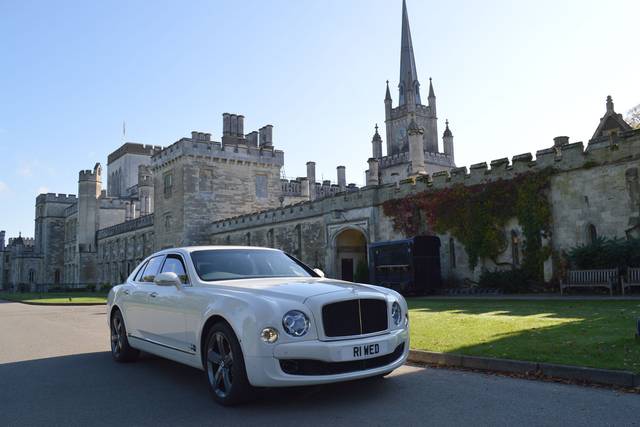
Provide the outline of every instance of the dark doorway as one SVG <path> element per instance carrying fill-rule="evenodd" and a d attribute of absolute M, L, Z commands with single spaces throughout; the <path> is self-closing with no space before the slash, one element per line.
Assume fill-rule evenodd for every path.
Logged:
<path fill-rule="evenodd" d="M 353 281 L 354 277 L 354 263 L 353 258 L 343 258 L 341 261 L 341 269 L 342 275 L 341 279 L 347 281 Z"/>

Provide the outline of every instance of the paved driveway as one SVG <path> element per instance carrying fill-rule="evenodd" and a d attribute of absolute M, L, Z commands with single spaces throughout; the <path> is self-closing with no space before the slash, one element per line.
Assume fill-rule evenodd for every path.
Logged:
<path fill-rule="evenodd" d="M 277 390 L 262 393 L 256 402 L 237 408 L 220 408 L 210 399 L 201 371 L 158 358 L 146 357 L 134 364 L 120 365 L 113 362 L 108 351 L 108 334 L 103 307 L 40 307 L 0 302 L 0 426 L 175 425 L 296 426 L 325 425 L 337 426 L 467 425 L 640 425 L 640 395 L 626 394 L 608 390 L 523 380 L 466 372 L 405 366 L 385 380 L 371 380 L 327 386 Z"/>

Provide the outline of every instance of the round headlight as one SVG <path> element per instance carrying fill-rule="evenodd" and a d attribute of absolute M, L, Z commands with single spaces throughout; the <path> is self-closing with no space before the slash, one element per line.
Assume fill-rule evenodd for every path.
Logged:
<path fill-rule="evenodd" d="M 395 326 L 399 326 L 402 320 L 402 311 L 399 303 L 398 302 L 394 302 L 392 306 L 391 316 L 395 325 Z"/>
<path fill-rule="evenodd" d="M 290 335 L 296 337 L 300 337 L 304 335 L 308 332 L 310 326 L 310 322 L 308 317 L 302 312 L 297 310 L 292 310 L 285 314 L 282 321 L 283 326 L 285 331 Z"/>
<path fill-rule="evenodd" d="M 278 333 L 277 329 L 271 327 L 267 327 L 262 330 L 260 336 L 263 341 L 269 343 L 273 343 L 277 341 L 278 337 Z"/>

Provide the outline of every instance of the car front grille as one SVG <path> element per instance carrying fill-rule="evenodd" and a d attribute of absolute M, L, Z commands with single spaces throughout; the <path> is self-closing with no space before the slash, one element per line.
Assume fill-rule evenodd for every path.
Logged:
<path fill-rule="evenodd" d="M 385 300 L 375 299 L 355 299 L 325 305 L 322 309 L 322 315 L 324 331 L 326 337 L 336 337 L 353 336 L 373 333 L 383 331 L 388 328 L 387 303 Z"/>
<path fill-rule="evenodd" d="M 284 359 L 279 361 L 282 371 L 287 374 L 308 376 L 319 375 L 334 375 L 373 369 L 388 365 L 396 361 L 403 355 L 404 349 L 404 343 L 400 343 L 392 353 L 374 358 L 369 359 L 341 362 L 327 362 L 318 360 L 306 359 Z"/>

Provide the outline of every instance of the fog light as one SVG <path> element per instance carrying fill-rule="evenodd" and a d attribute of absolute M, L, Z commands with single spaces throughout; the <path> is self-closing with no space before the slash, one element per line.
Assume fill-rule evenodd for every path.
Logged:
<path fill-rule="evenodd" d="M 263 341 L 269 343 L 274 343 L 277 341 L 278 337 L 278 332 L 275 328 L 269 327 L 262 329 L 260 336 Z"/>

